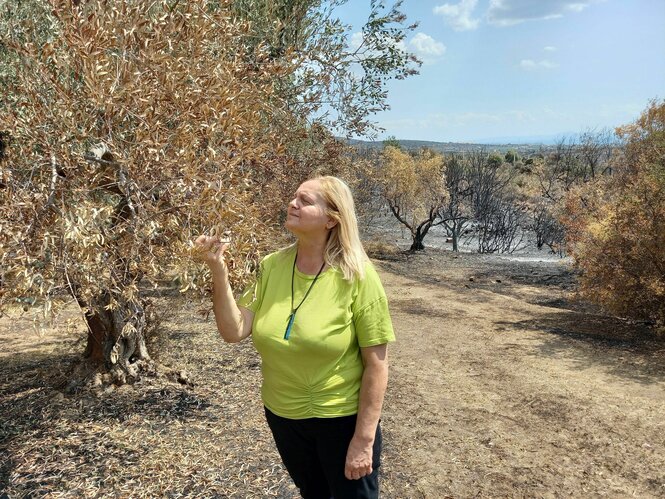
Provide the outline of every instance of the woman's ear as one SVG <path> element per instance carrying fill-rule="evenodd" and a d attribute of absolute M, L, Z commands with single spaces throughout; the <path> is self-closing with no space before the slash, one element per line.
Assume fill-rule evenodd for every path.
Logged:
<path fill-rule="evenodd" d="M 336 226 L 338 222 L 335 220 L 331 218 L 330 218 L 327 223 L 326 225 L 326 229 L 330 230 Z"/>

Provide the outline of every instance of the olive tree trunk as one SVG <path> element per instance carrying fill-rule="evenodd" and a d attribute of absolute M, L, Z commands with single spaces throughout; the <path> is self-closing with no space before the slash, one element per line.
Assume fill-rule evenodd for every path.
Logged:
<path fill-rule="evenodd" d="M 141 369 L 150 358 L 145 342 L 146 322 L 145 304 L 133 302 L 122 302 L 109 311 L 108 306 L 110 302 L 108 294 L 103 294 L 94 305 L 85 307 L 87 311 L 85 317 L 88 329 L 87 345 L 83 356 L 93 364 L 103 368 L 111 373 L 116 384 L 122 384 L 135 381 L 139 378 Z M 80 300 L 79 305 L 85 306 Z"/>

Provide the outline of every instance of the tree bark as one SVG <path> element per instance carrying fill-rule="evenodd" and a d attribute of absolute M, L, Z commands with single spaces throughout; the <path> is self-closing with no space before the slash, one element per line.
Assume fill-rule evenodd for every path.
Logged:
<path fill-rule="evenodd" d="M 77 295 L 77 301 L 87 311 L 85 317 L 88 327 L 88 339 L 84 356 L 96 365 L 105 367 L 112 375 L 116 384 L 124 384 L 138 379 L 143 362 L 150 360 L 145 341 L 146 321 L 145 301 L 140 299 L 126 300 L 121 296 L 105 291 L 87 304 Z M 108 173 L 109 179 L 115 178 L 116 182 L 110 182 L 105 189 L 121 196 L 112 216 L 112 228 L 126 222 L 136 222 L 137 212 L 132 196 L 132 189 L 126 171 L 115 161 L 114 157 L 103 143 L 86 153 L 85 159 L 100 164 Z M 129 273 L 127 262 L 121 258 L 114 263 L 119 280 L 119 286 L 140 282 L 140 275 Z M 75 285 L 72 293 L 77 294 Z"/>
<path fill-rule="evenodd" d="M 458 242 L 459 234 L 457 230 L 455 228 L 452 232 L 452 242 L 453 246 L 452 249 L 454 252 L 458 252 Z"/>
<path fill-rule="evenodd" d="M 422 238 L 418 239 L 414 239 L 410 249 L 411 252 L 423 250 L 425 249 L 425 247 L 422 241 Z"/>
<path fill-rule="evenodd" d="M 423 242 L 425 237 L 430 227 L 431 226 L 423 224 L 416 229 L 415 233 L 412 234 L 412 244 L 409 251 L 413 252 L 416 251 L 420 251 L 426 249 Z"/>
<path fill-rule="evenodd" d="M 95 306 L 88 306 L 85 317 L 89 330 L 84 357 L 96 365 L 103 367 L 112 374 L 117 385 L 135 381 L 139 378 L 142 361 L 150 361 L 145 341 L 146 317 L 144 304 L 133 302 L 121 302 L 112 310 L 106 309 L 111 300 L 107 293 L 96 300 Z"/>

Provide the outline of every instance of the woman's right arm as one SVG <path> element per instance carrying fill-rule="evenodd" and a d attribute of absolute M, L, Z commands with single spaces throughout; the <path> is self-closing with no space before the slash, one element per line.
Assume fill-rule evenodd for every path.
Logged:
<path fill-rule="evenodd" d="M 218 238 L 203 235 L 198 237 L 195 244 L 202 258 L 211 270 L 213 283 L 213 307 L 217 328 L 225 342 L 238 342 L 250 335 L 254 316 L 253 312 L 243 307 L 237 307 L 228 278 L 228 269 L 223 255 L 229 243 L 222 243 L 215 250 L 214 245 L 220 243 Z"/>

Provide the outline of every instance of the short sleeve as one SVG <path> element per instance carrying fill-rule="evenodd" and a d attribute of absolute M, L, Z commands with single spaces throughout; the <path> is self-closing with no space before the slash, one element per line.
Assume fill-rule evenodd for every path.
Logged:
<path fill-rule="evenodd" d="M 263 278 L 265 270 L 266 259 L 262 259 L 256 273 L 255 278 L 250 284 L 248 284 L 236 302 L 238 306 L 241 306 L 251 311 L 256 314 L 257 311 L 260 307 L 263 295 Z"/>
<path fill-rule="evenodd" d="M 367 265 L 365 278 L 358 282 L 358 290 L 352 307 L 354 324 L 359 346 L 364 347 L 373 346 L 395 341 L 395 336 L 389 311 L 387 298 L 379 277 L 372 265 Z"/>

